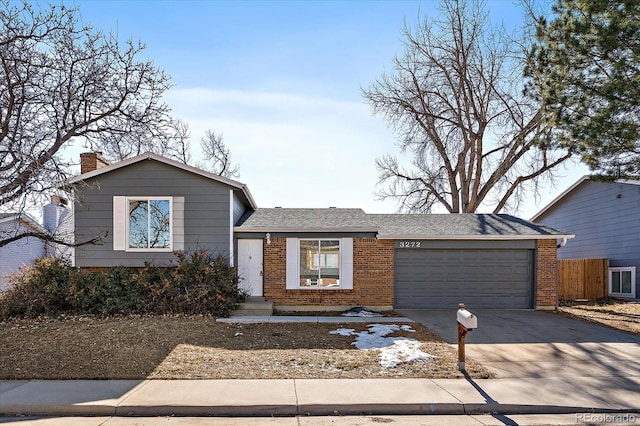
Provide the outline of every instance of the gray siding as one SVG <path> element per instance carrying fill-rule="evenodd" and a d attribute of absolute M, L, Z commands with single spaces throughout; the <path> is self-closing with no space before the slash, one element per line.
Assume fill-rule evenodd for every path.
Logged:
<path fill-rule="evenodd" d="M 234 191 L 233 198 L 233 225 L 237 224 L 240 219 L 245 212 L 246 211 L 246 207 L 244 205 L 239 199 L 236 193 Z"/>
<path fill-rule="evenodd" d="M 113 250 L 113 196 L 181 196 L 185 198 L 184 211 L 184 226 L 185 250 L 207 249 L 214 253 L 219 253 L 228 258 L 230 245 L 231 201 L 229 193 L 230 188 L 223 184 L 153 160 L 139 162 L 96 177 L 87 181 L 88 186 L 79 186 L 80 196 L 76 203 L 75 211 L 76 241 L 82 241 L 108 231 L 103 245 L 82 246 L 76 249 L 76 267 L 104 267 L 120 265 L 137 267 L 143 266 L 145 261 L 151 261 L 157 264 L 166 264 L 175 257 L 172 253 L 162 252 L 130 252 Z"/>
<path fill-rule="evenodd" d="M 563 247 L 558 249 L 558 259 L 581 258 L 608 258 L 611 266 L 636 266 L 636 297 L 640 297 L 640 185 L 616 183 L 585 181 L 568 194 L 554 206 L 535 221 L 576 235 Z"/>

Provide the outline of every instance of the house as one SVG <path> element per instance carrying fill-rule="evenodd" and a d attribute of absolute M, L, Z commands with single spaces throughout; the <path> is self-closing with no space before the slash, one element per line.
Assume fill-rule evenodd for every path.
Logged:
<path fill-rule="evenodd" d="M 474 214 L 448 215 L 370 215 L 359 209 L 312 209 L 258 208 L 246 185 L 149 153 L 114 164 L 102 161 L 99 154 L 91 153 L 82 158 L 83 173 L 67 182 L 76 188 L 75 225 L 76 242 L 107 232 L 102 245 L 76 247 L 75 264 L 81 268 L 94 269 L 120 265 L 140 267 L 148 261 L 163 265 L 173 259 L 173 251 L 205 248 L 221 254 L 238 267 L 242 287 L 251 294 L 273 302 L 276 309 L 322 310 L 364 306 L 374 309 L 456 307 L 461 302 L 472 308 L 523 308 L 552 309 L 557 306 L 557 241 L 570 235 L 508 215 Z"/>
<path fill-rule="evenodd" d="M 25 237 L 12 242 L 4 246 L 0 247 L 0 291 L 7 290 L 10 286 L 10 276 L 19 271 L 20 267 L 31 265 L 38 258 L 46 256 L 47 250 L 46 243 L 41 239 L 34 237 Z M 0 213 L 0 240 L 8 239 L 15 236 L 28 232 L 46 233 L 46 230 L 31 217 L 26 214 L 10 213 Z"/>
<path fill-rule="evenodd" d="M 29 232 L 47 236 L 54 236 L 61 241 L 72 241 L 73 230 L 72 215 L 65 199 L 59 196 L 55 195 L 51 197 L 51 202 L 43 207 L 43 225 L 39 224 L 34 218 L 25 213 L 0 213 L 0 241 Z M 32 265 L 35 259 L 43 257 L 61 257 L 72 259 L 72 248 L 33 236 L 27 236 L 0 247 L 0 291 L 8 289 L 10 285 L 9 278 L 23 266 Z"/>
<path fill-rule="evenodd" d="M 610 296 L 629 298 L 640 298 L 640 180 L 632 180 L 600 181 L 586 176 L 581 178 L 533 217 L 532 221 L 569 231 L 577 236 L 557 251 L 559 259 L 582 258 L 607 258 L 609 262 L 609 274 L 608 291 Z"/>

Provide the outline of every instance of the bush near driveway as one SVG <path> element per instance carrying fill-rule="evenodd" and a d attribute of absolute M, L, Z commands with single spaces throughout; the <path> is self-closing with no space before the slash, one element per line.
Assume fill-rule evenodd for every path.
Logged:
<path fill-rule="evenodd" d="M 222 256 L 212 257 L 205 249 L 188 253 L 176 252 L 176 263 L 168 267 L 157 267 L 149 264 L 139 270 L 120 266 L 91 273 L 83 273 L 65 260 L 48 258 L 37 260 L 33 266 L 23 270 L 21 274 L 13 277 L 13 286 L 0 297 L 0 319 L 19 317 L 56 316 L 62 314 L 83 315 L 172 314 L 208 314 L 218 317 L 228 316 L 229 312 L 244 300 L 244 294 L 239 290 L 236 271 Z"/>

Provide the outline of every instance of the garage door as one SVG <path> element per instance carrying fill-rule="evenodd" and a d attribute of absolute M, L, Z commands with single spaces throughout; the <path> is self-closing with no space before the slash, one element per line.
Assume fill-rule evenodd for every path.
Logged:
<path fill-rule="evenodd" d="M 533 250 L 515 249 L 395 249 L 395 308 L 454 308 L 463 303 L 470 308 L 532 308 L 532 278 Z"/>

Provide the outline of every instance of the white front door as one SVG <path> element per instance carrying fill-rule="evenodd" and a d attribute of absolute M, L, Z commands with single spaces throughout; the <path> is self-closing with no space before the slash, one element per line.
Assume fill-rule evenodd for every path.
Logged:
<path fill-rule="evenodd" d="M 250 239 L 238 239 L 238 273 L 240 280 L 239 287 L 247 291 L 250 296 L 263 296 L 263 243 L 262 239 L 248 240 Z"/>

